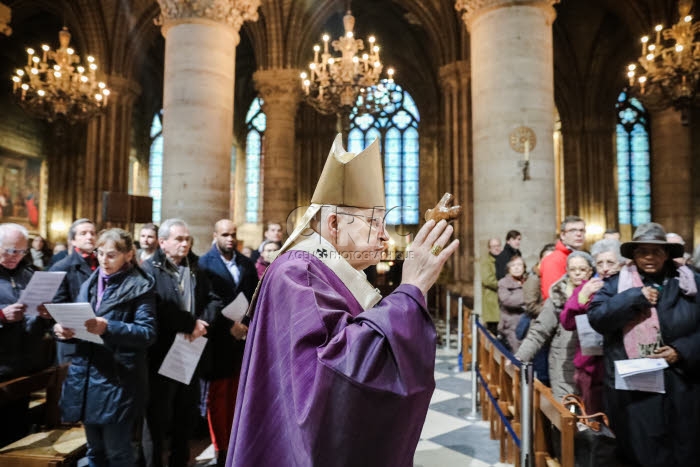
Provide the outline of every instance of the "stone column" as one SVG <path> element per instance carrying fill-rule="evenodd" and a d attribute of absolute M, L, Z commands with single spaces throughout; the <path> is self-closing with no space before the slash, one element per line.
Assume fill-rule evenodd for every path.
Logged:
<path fill-rule="evenodd" d="M 438 190 L 434 200 L 439 199 L 445 190 L 453 193 L 457 202 L 463 206 L 464 212 L 462 218 L 454 223 L 455 237 L 460 239 L 461 247 L 451 260 L 452 272 L 451 282 L 457 285 L 458 293 L 470 293 L 463 288 L 472 278 L 472 263 L 474 254 L 472 245 L 473 239 L 471 234 L 472 204 L 472 191 L 470 141 L 469 79 L 470 74 L 469 63 L 465 61 L 457 61 L 443 66 L 439 69 L 439 81 L 442 93 L 442 119 L 441 149 Z"/>
<path fill-rule="evenodd" d="M 256 71 L 253 76 L 255 86 L 263 100 L 263 109 L 266 119 L 262 166 L 262 222 L 275 221 L 284 224 L 297 206 L 297 195 L 296 181 L 306 175 L 297 173 L 295 157 L 295 117 L 301 97 L 299 71 L 282 67 Z"/>
<path fill-rule="evenodd" d="M 552 241 L 557 230 L 556 220 L 553 140 L 554 112 L 552 26 L 555 15 L 553 5 L 557 0 L 457 0 L 456 9 L 464 11 L 462 17 L 471 35 L 471 75 L 473 162 L 474 250 L 479 254 L 485 251 L 488 237 L 503 238 L 509 229 L 519 229 L 523 235 L 522 248 L 528 264 L 532 264 L 541 246 Z M 525 140 L 529 140 L 529 179 L 524 181 L 522 166 L 525 156 Z M 478 263 L 474 269 L 478 275 Z"/>
<path fill-rule="evenodd" d="M 671 108 L 660 110 L 652 109 L 650 117 L 651 169 L 652 220 L 663 225 L 667 232 L 675 232 L 682 236 L 686 242 L 686 251 L 692 253 L 694 237 L 693 200 L 693 184 L 691 180 L 692 162 L 691 127 L 681 125 L 679 112 Z"/>
<path fill-rule="evenodd" d="M 106 220 L 102 216 L 102 191 L 128 193 L 129 169 L 133 107 L 136 98 L 140 95 L 141 89 L 137 83 L 117 75 L 107 76 L 107 84 L 111 92 L 104 114 L 88 123 L 83 176 L 78 178 L 76 185 L 79 217 L 87 217 L 93 219 L 101 227 Z"/>
<path fill-rule="evenodd" d="M 229 217 L 230 178 L 230 157 L 232 145 L 235 66 L 235 48 L 240 41 L 239 30 L 245 20 L 256 20 L 260 0 L 204 0 L 193 2 L 186 0 L 157 0 L 162 10 L 159 19 L 166 42 L 164 84 L 162 218 L 180 217 L 189 223 L 196 250 L 203 253 L 209 246 L 214 222 L 221 218 Z"/>

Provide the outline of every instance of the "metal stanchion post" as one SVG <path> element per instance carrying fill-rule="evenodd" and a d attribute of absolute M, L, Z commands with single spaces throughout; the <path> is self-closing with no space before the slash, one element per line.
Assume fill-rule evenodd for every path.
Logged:
<path fill-rule="evenodd" d="M 445 335 L 445 350 L 450 350 L 450 317 L 451 297 L 449 289 L 446 293 L 446 313 L 445 324 L 446 328 Z"/>
<path fill-rule="evenodd" d="M 457 346 L 458 354 L 462 352 L 463 328 L 463 297 L 460 295 L 458 298 L 457 307 L 458 305 L 458 334 L 457 332 L 458 338 Z"/>
<path fill-rule="evenodd" d="M 471 413 L 467 418 L 471 420 L 477 420 L 478 398 L 478 378 L 477 373 L 478 363 L 477 359 L 478 345 L 478 335 L 477 320 L 478 318 L 476 314 L 472 313 L 471 316 L 471 353 L 472 351 L 471 360 L 471 388 L 472 400 Z"/>
<path fill-rule="evenodd" d="M 534 467 L 533 438 L 532 426 L 533 418 L 532 410 L 533 406 L 533 368 L 532 363 L 522 363 L 521 372 L 521 463 L 521 467 Z"/>

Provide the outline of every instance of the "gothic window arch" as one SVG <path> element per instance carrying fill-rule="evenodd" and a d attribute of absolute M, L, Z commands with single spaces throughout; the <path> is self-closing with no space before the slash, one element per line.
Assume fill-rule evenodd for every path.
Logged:
<path fill-rule="evenodd" d="M 151 126 L 150 135 L 151 142 L 149 160 L 149 196 L 153 198 L 152 213 L 152 221 L 157 224 L 161 222 L 162 199 L 163 150 L 162 121 L 162 110 L 154 116 Z"/>
<path fill-rule="evenodd" d="M 419 222 L 419 137 L 418 126 L 420 119 L 418 110 L 412 97 L 400 85 L 383 80 L 382 84 L 390 90 L 382 98 L 383 109 L 375 114 L 360 114 L 358 107 L 354 108 L 350 118 L 350 130 L 348 138 L 348 151 L 359 152 L 376 138 L 380 140 L 383 160 L 387 214 L 386 219 L 387 224 L 394 225 L 404 224 L 416 226 Z"/>
<path fill-rule="evenodd" d="M 617 159 L 618 195 L 618 219 L 620 224 L 628 224 L 634 227 L 651 221 L 651 199 L 650 170 L 649 166 L 650 158 L 649 123 L 648 113 L 640 101 L 624 91 L 619 95 L 616 105 L 617 118 L 616 137 Z"/>
<path fill-rule="evenodd" d="M 247 136 L 246 137 L 246 175 L 245 179 L 246 195 L 245 218 L 246 222 L 255 223 L 259 221 L 260 205 L 260 183 L 262 172 L 262 163 L 264 156 L 264 138 L 266 127 L 266 117 L 262 107 L 263 102 L 261 98 L 257 97 L 252 102 L 246 115 Z"/>

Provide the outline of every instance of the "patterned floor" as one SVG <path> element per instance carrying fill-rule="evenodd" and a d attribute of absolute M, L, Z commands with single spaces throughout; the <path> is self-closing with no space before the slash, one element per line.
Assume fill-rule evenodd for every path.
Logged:
<path fill-rule="evenodd" d="M 499 464 L 498 442 L 489 438 L 488 423 L 480 420 L 471 421 L 467 418 L 471 410 L 471 372 L 458 372 L 458 355 L 455 347 L 448 350 L 440 348 L 437 352 L 435 375 L 436 386 L 414 459 L 414 467 L 488 467 L 493 466 L 504 467 L 512 464 Z M 197 457 L 197 466 L 206 466 L 214 456 L 213 448 L 210 446 Z"/>
<path fill-rule="evenodd" d="M 439 349 L 437 353 L 435 374 L 436 386 L 414 460 L 414 467 L 473 467 L 506 466 L 511 465 L 499 463 L 499 442 L 489 439 L 488 423 L 480 420 L 472 421 L 467 418 L 471 412 L 471 372 L 458 372 L 458 358 L 456 349 Z"/>

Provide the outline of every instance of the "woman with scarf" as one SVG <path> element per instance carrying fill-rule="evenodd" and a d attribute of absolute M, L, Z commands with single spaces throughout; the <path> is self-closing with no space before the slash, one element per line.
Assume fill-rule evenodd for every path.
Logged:
<path fill-rule="evenodd" d="M 571 295 L 573 290 L 591 277 L 594 267 L 593 259 L 589 254 L 581 251 L 574 251 L 566 259 L 567 273 L 551 286 L 549 296 L 536 320 L 531 323 L 527 336 L 522 342 L 519 349 L 515 355 L 521 361 L 530 362 L 544 345 L 551 342 L 548 360 L 549 377 L 552 391 L 555 398 L 560 399 L 567 394 L 578 393 L 574 379 L 574 369 L 573 360 L 578 340 L 575 332 L 564 330 L 559 321 L 559 316 L 566 302 Z"/>
<path fill-rule="evenodd" d="M 504 338 L 509 348 L 513 352 L 517 352 L 520 345 L 520 341 L 516 336 L 516 329 L 522 314 L 525 310 L 525 305 L 523 293 L 523 285 L 527 277 L 525 263 L 521 256 L 517 255 L 511 258 L 506 265 L 506 275 L 498 281 L 498 299 L 500 310 L 500 321 L 498 327 L 498 331 Z"/>
<path fill-rule="evenodd" d="M 619 241 L 612 239 L 605 239 L 597 242 L 592 246 L 591 253 L 594 259 L 596 268 L 596 275 L 589 280 L 585 281 L 574 290 L 571 297 L 567 301 L 560 316 L 560 321 L 564 329 L 571 331 L 577 331 L 577 324 L 576 317 L 587 312 L 590 302 L 597 291 L 603 287 L 604 280 L 618 273 L 622 264 Z M 602 401 L 603 365 L 603 359 L 600 353 L 594 355 L 588 354 L 584 355 L 579 344 L 573 361 L 575 368 L 574 377 L 577 387 L 588 413 L 596 413 L 604 410 Z"/>
<path fill-rule="evenodd" d="M 155 311 L 154 280 L 135 264 L 133 241 L 129 233 L 120 229 L 110 229 L 101 233 L 96 245 L 99 267 L 82 286 L 78 298 L 78 302 L 89 302 L 95 312 L 96 317 L 85 322 L 87 331 L 101 337 L 103 345 L 80 340 L 64 383 L 60 405 L 64 421 L 72 422 L 82 421 L 85 427 L 88 449 L 87 455 L 90 466 L 129 467 L 135 465 L 131 443 L 134 422 L 143 416 L 147 386 L 147 348 L 155 339 Z M 75 332 L 56 323 L 53 330 L 59 339 L 71 339 Z"/>
<path fill-rule="evenodd" d="M 617 437 L 618 453 L 623 461 L 643 466 L 684 466 L 697 465 L 700 454 L 700 351 L 700 306 L 697 293 L 700 277 L 685 266 L 679 266 L 672 260 L 683 255 L 683 245 L 667 242 L 663 227 L 655 223 L 641 224 L 635 232 L 633 240 L 620 246 L 622 255 L 633 260 L 616 275 L 610 278 L 595 296 L 589 307 L 588 315 L 592 328 L 604 335 L 604 355 L 605 365 L 604 398 L 607 412 Z M 664 371 L 664 393 L 621 390 L 615 389 L 615 361 L 638 358 L 664 358 L 669 366 Z"/>

